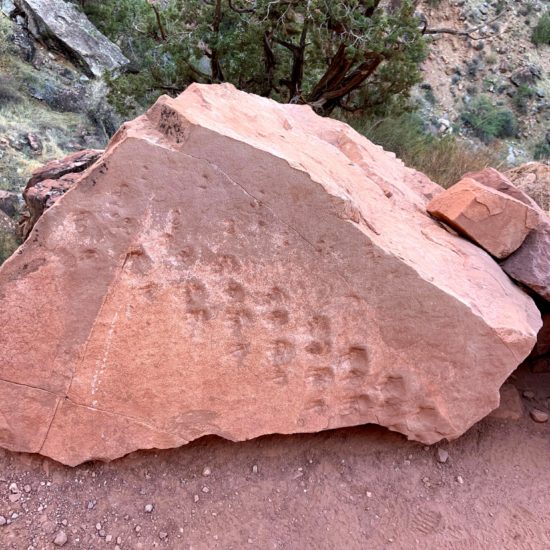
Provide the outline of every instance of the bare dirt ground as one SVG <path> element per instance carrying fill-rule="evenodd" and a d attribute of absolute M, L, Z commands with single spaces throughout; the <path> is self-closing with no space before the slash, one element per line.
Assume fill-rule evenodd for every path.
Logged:
<path fill-rule="evenodd" d="M 72 469 L 37 456 L 0 452 L 0 514 L 7 522 L 0 527 L 0 549 L 48 549 L 67 537 L 64 548 L 177 549 L 387 549 L 550 549 L 550 424 L 536 424 L 528 415 L 533 406 L 545 411 L 550 392 L 550 374 L 532 374 L 525 370 L 514 375 L 511 380 L 522 393 L 527 389 L 536 395 L 523 398 L 524 413 L 520 420 L 485 419 L 458 440 L 429 448 L 374 425 L 310 435 L 270 436 L 243 443 L 232 443 L 216 438 L 204 438 L 181 449 L 135 453 L 111 464 L 91 463 Z M 438 461 L 438 447 L 450 453 L 446 464 Z"/>

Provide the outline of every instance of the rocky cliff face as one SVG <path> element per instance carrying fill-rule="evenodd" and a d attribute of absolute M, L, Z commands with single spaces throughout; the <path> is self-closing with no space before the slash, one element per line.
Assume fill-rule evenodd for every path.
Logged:
<path fill-rule="evenodd" d="M 16 15 L 15 6 L 11 3 L 11 8 L 4 6 L 4 11 L 0 11 L 0 48 L 2 52 L 0 60 L 0 190 L 21 191 L 33 170 L 51 160 L 82 149 L 104 147 L 109 138 L 117 129 L 119 121 L 106 102 L 107 87 L 101 78 L 90 78 L 85 71 L 70 61 L 77 55 L 67 55 L 67 47 L 62 50 L 44 47 L 45 39 L 34 39 L 30 29 L 33 25 L 25 11 Z"/>
<path fill-rule="evenodd" d="M 239 441 L 264 434 L 304 432 L 374 422 L 426 443 L 455 438 L 498 405 L 498 388 L 534 346 L 541 319 L 533 301 L 510 281 L 491 257 L 474 245 L 448 232 L 426 214 L 426 203 L 442 189 L 339 122 L 318 117 L 307 107 L 280 104 L 223 86 L 193 86 L 175 100 L 163 96 L 147 114 L 122 127 L 103 156 L 40 218 L 23 247 L 0 269 L 0 345 L 4 351 L 0 371 L 0 444 L 10 449 L 42 453 L 70 465 L 94 458 L 111 459 L 140 448 L 178 446 L 208 433 Z"/>
<path fill-rule="evenodd" d="M 508 160 L 513 166 L 532 159 L 534 144 L 549 144 L 550 134 L 550 46 L 535 46 L 531 39 L 532 32 L 542 14 L 548 9 L 548 2 L 537 0 L 501 0 L 490 2 L 475 0 L 441 0 L 436 2 L 429 0 L 420 3 L 419 7 L 426 16 L 428 28 L 436 29 L 475 30 L 468 36 L 441 34 L 435 35 L 430 54 L 424 66 L 424 84 L 419 91 L 419 97 L 432 124 L 442 132 L 447 132 L 453 127 L 468 136 L 469 131 L 461 119 L 461 114 L 478 96 L 485 95 L 496 105 L 506 108 L 515 114 L 519 123 L 519 140 L 508 142 Z"/>

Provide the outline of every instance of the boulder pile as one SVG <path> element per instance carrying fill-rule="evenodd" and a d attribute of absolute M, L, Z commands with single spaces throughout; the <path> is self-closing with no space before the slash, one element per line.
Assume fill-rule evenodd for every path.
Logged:
<path fill-rule="evenodd" d="M 527 361 L 534 370 L 550 372 L 550 218 L 542 206 L 548 206 L 547 197 L 550 187 L 549 168 L 539 163 L 529 163 L 503 174 L 490 167 L 480 172 L 467 174 L 465 178 L 437 197 L 428 206 L 428 210 L 436 217 L 451 224 L 453 228 L 474 241 L 494 256 L 501 258 L 501 268 L 533 296 L 542 314 L 543 327 L 538 334 L 537 343 Z M 521 202 L 525 209 L 525 215 L 510 216 L 510 206 L 504 206 L 513 202 L 517 212 Z M 453 201 L 454 197 L 462 198 L 465 186 L 468 190 L 469 201 L 466 208 L 460 200 Z M 498 203 L 486 199 L 489 190 L 499 195 Z M 498 242 L 502 246 L 507 246 L 506 254 L 498 254 Z M 445 214 L 445 207 L 454 214 L 456 219 L 449 221 L 449 213 Z M 515 185 L 507 176 L 515 177 L 521 187 Z M 515 246 L 508 246 L 512 238 Z M 472 210 L 476 210 L 474 216 L 469 216 Z M 503 222 L 508 213 L 508 220 Z"/>
<path fill-rule="evenodd" d="M 457 437 L 499 405 L 499 387 L 534 348 L 542 317 L 533 300 L 508 277 L 492 257 L 476 245 L 450 231 L 427 213 L 427 202 L 443 197 L 441 188 L 340 122 L 318 117 L 309 107 L 282 104 L 238 91 L 230 85 L 192 86 L 177 99 L 163 97 L 143 116 L 123 126 L 97 161 L 72 181 L 72 188 L 44 210 L 22 247 L 0 269 L 0 446 L 17 451 L 38 452 L 72 466 L 91 459 L 110 460 L 137 449 L 175 447 L 210 433 L 239 441 L 271 433 L 298 433 L 375 422 L 426 444 Z M 514 212 L 526 220 L 531 209 L 514 204 Z"/>

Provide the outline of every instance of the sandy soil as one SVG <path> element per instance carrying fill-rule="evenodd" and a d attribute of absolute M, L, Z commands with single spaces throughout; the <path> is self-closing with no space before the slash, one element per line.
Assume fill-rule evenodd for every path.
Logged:
<path fill-rule="evenodd" d="M 52 541 L 63 530 L 68 539 L 63 548 L 111 548 L 136 549 L 164 548 L 171 549 L 249 548 L 254 549 L 433 549 L 550 549 L 550 424 L 536 424 L 529 416 L 529 410 L 536 406 L 544 411 L 550 394 L 550 374 L 533 374 L 522 370 L 511 379 L 521 392 L 532 389 L 536 397 L 523 398 L 524 413 L 520 420 L 485 419 L 457 441 L 429 448 L 373 425 L 300 436 L 270 436 L 239 444 L 208 437 L 177 450 L 137 453 L 109 464 L 91 463 L 72 469 L 37 456 L 0 452 L 0 515 L 10 522 L 0 527 L 0 549 L 37 549 L 56 548 Z M 446 464 L 438 461 L 438 447 L 449 452 Z"/>

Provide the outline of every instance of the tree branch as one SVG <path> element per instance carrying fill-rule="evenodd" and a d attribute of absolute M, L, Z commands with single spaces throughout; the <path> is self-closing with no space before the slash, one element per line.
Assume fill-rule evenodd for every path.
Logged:
<path fill-rule="evenodd" d="M 158 7 L 156 5 L 155 0 L 148 0 L 149 5 L 151 6 L 154 12 L 156 17 L 157 23 L 162 40 L 162 41 L 166 42 L 167 38 L 167 37 L 162 21 Z"/>
<path fill-rule="evenodd" d="M 473 40 L 479 40 L 490 37 L 492 35 L 485 35 L 478 37 L 473 36 L 473 34 L 481 29 L 486 26 L 492 23 L 502 17 L 506 12 L 506 10 L 504 10 L 494 18 L 476 27 L 469 29 L 463 30 L 444 27 L 440 28 L 429 28 L 425 27 L 422 32 L 422 34 L 430 35 L 437 34 L 448 34 L 460 36 L 465 36 Z"/>
<path fill-rule="evenodd" d="M 255 13 L 257 9 L 253 8 L 238 8 L 234 6 L 232 0 L 228 0 L 228 4 L 230 9 L 235 12 L 240 14 L 247 13 Z"/>
<path fill-rule="evenodd" d="M 222 82 L 224 81 L 224 77 L 218 52 L 217 48 L 212 48 L 210 58 L 212 78 L 213 81 Z M 214 10 L 213 31 L 218 35 L 219 35 L 222 18 L 222 0 L 216 0 Z"/>

